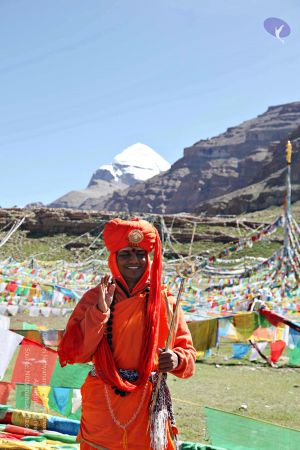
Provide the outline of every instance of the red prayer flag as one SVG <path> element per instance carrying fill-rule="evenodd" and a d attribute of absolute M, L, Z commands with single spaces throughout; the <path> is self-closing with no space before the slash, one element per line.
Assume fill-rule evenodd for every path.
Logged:
<path fill-rule="evenodd" d="M 7 404 L 8 398 L 11 390 L 13 386 L 13 384 L 9 382 L 6 382 L 0 381 L 0 404 Z"/>
<path fill-rule="evenodd" d="M 24 338 L 18 355 L 16 361 L 11 381 L 14 383 L 19 383 L 37 385 L 49 385 L 52 374 L 53 373 L 57 358 L 57 352 L 30 340 Z"/>
<path fill-rule="evenodd" d="M 9 440 L 14 441 L 21 439 L 23 437 L 22 435 L 12 434 L 13 433 L 0 432 L 0 439 L 5 439 Z M 16 446 L 15 448 L 17 448 Z"/>
<path fill-rule="evenodd" d="M 278 361 L 282 354 L 286 345 L 285 341 L 281 340 L 277 340 L 279 341 L 272 342 L 270 345 L 270 358 L 271 362 L 275 363 Z"/>
<path fill-rule="evenodd" d="M 25 436 L 40 436 L 41 434 L 41 432 L 24 427 L 20 426 L 13 425 L 11 424 L 7 424 L 4 429 L 5 430 L 1 430 L 4 431 L 7 433 L 12 433 L 16 436 L 19 436 L 20 434 L 20 438 L 24 437 Z"/>
<path fill-rule="evenodd" d="M 272 325 L 277 327 L 279 324 L 284 323 L 284 318 L 276 313 L 272 311 L 265 309 L 260 309 L 259 312 L 262 315 L 267 318 L 267 319 Z"/>

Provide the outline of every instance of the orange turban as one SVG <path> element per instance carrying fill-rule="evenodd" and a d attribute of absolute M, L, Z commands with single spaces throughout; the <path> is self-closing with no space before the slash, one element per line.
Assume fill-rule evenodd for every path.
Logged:
<path fill-rule="evenodd" d="M 105 245 L 110 253 L 114 253 L 125 247 L 138 247 L 143 249 L 147 252 L 151 252 L 153 250 L 157 237 L 157 231 L 149 222 L 135 218 L 131 220 L 124 220 L 117 218 L 109 221 L 104 228 L 103 237 Z"/>

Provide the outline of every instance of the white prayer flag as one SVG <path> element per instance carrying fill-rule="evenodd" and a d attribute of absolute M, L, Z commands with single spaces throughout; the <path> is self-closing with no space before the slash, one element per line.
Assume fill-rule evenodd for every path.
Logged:
<path fill-rule="evenodd" d="M 45 317 L 49 317 L 51 312 L 51 308 L 49 307 L 42 307 L 40 308 L 41 314 Z"/>
<path fill-rule="evenodd" d="M 72 409 L 71 411 L 74 415 L 79 408 L 80 408 L 82 401 L 81 393 L 80 389 L 73 389 L 72 405 Z"/>
<path fill-rule="evenodd" d="M 3 315 L 4 315 L 7 310 L 7 305 L 5 304 L 0 304 L 0 314 Z"/>
<path fill-rule="evenodd" d="M 39 316 L 39 307 L 33 306 L 32 305 L 29 309 L 29 316 L 31 317 L 35 317 Z"/>
<path fill-rule="evenodd" d="M 18 313 L 19 307 L 18 305 L 8 305 L 7 307 L 7 311 L 13 316 L 14 316 Z"/>
<path fill-rule="evenodd" d="M 261 357 L 255 348 L 252 347 L 251 350 L 249 357 L 249 361 L 255 361 Z M 263 353 L 263 352 L 267 345 L 267 342 L 257 342 L 256 344 L 260 351 Z"/>
<path fill-rule="evenodd" d="M 60 316 L 61 314 L 61 309 L 59 308 L 51 308 L 51 311 L 52 315 L 56 316 Z"/>
<path fill-rule="evenodd" d="M 2 379 L 7 368 L 19 344 L 23 340 L 23 336 L 8 330 L 2 329 L 0 327 L 0 340 L 1 344 L 0 349 L 0 380 Z"/>
<path fill-rule="evenodd" d="M 0 328 L 8 330 L 10 327 L 10 318 L 6 316 L 0 315 Z"/>
<path fill-rule="evenodd" d="M 60 291 L 54 290 L 52 298 L 52 305 L 63 305 L 64 303 L 64 296 Z"/>

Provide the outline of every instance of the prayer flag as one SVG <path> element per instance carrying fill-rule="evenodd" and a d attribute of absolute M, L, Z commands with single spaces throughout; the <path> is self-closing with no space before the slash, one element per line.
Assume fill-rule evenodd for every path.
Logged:
<path fill-rule="evenodd" d="M 60 388 L 52 387 L 49 396 L 49 407 L 53 410 L 64 415 L 65 416 L 72 419 L 80 419 L 81 415 L 81 394 L 80 389 Z"/>
<path fill-rule="evenodd" d="M 24 329 L 20 330 L 16 329 L 12 331 L 25 337 L 29 340 L 35 342 L 39 344 L 40 344 L 44 343 L 42 341 L 41 335 L 39 330 L 35 329 Z"/>
<path fill-rule="evenodd" d="M 38 330 L 38 329 L 37 325 L 26 322 L 22 322 L 22 329 L 25 330 Z"/>
<path fill-rule="evenodd" d="M 250 344 L 237 343 L 233 343 L 235 344 L 232 344 L 232 349 L 233 353 L 231 357 L 232 358 L 240 359 L 244 357 L 249 352 L 250 348 Z"/>
<path fill-rule="evenodd" d="M 5 404 L 8 402 L 8 398 L 11 390 L 13 386 L 13 384 L 9 382 L 6 382 L 0 381 L 0 404 Z"/>
<path fill-rule="evenodd" d="M 270 360 L 274 363 L 276 363 L 278 361 L 282 354 L 286 345 L 285 342 L 286 341 L 279 340 L 278 341 L 272 342 L 270 345 Z"/>
<path fill-rule="evenodd" d="M 289 343 L 290 347 L 293 348 L 295 347 L 300 348 L 300 333 L 295 330 L 291 328 L 290 330 L 289 337 L 290 342 Z"/>
<path fill-rule="evenodd" d="M 6 316 L 0 315 L 0 328 L 5 329 L 9 329 L 10 327 L 10 318 Z"/>
<path fill-rule="evenodd" d="M 255 361 L 261 357 L 256 349 L 252 347 L 251 350 L 249 357 L 249 361 Z M 262 353 L 265 349 L 267 345 L 267 342 L 259 342 L 255 344 L 257 345 L 257 346 Z"/>
<path fill-rule="evenodd" d="M 219 320 L 218 318 L 219 327 L 218 334 L 219 332 L 219 337 L 227 337 L 230 333 L 230 332 L 233 327 L 231 320 L 227 318 L 220 318 Z"/>
<path fill-rule="evenodd" d="M 2 329 L 0 327 L 0 340 L 1 344 L 0 349 L 0 380 L 2 379 L 7 368 L 15 351 L 20 343 L 23 339 L 23 337 L 15 333 L 8 330 Z"/>
<path fill-rule="evenodd" d="M 289 360 L 289 365 L 296 366 L 300 366 L 300 347 L 295 347 L 294 349 L 290 349 L 288 350 Z"/>
<path fill-rule="evenodd" d="M 14 316 L 18 313 L 19 307 L 18 305 L 8 305 L 7 307 L 7 311 L 10 312 L 8 313 Z"/>
<path fill-rule="evenodd" d="M 236 314 L 233 318 L 233 323 L 235 327 L 237 332 L 237 336 L 239 340 L 247 340 L 251 337 L 253 333 L 258 327 L 258 317 L 256 313 L 252 312 L 248 312 L 244 313 Z"/>
<path fill-rule="evenodd" d="M 62 338 L 63 334 L 64 331 L 62 330 L 48 329 L 50 330 L 41 330 L 40 333 L 42 337 L 43 344 L 47 346 L 58 346 Z"/>
<path fill-rule="evenodd" d="M 34 385 L 49 385 L 50 381 L 55 365 L 57 358 L 57 352 L 51 349 L 45 347 L 37 343 L 28 340 L 25 337 L 22 342 L 21 348 L 17 358 L 12 376 L 12 382 L 21 383 L 26 383 Z"/>
<path fill-rule="evenodd" d="M 71 410 L 72 389 L 68 388 L 56 387 L 52 387 L 50 392 L 49 395 L 49 407 L 53 410 L 62 414 L 66 416 L 68 416 L 68 414 Z"/>
<path fill-rule="evenodd" d="M 80 389 L 73 389 L 72 406 L 72 411 L 71 409 L 72 414 L 76 415 L 79 411 L 80 412 L 82 402 L 82 398 Z"/>
<path fill-rule="evenodd" d="M 188 326 L 192 336 L 194 348 L 198 351 L 205 351 L 211 348 L 216 346 L 217 341 L 218 321 L 217 319 L 210 319 L 206 320 L 189 322 Z"/>
<path fill-rule="evenodd" d="M 87 375 L 91 369 L 91 366 L 87 364 L 75 364 L 69 365 L 69 364 L 62 368 L 60 365 L 59 360 L 57 360 L 55 366 L 50 382 L 50 386 L 55 387 L 78 388 L 80 388 L 84 382 Z"/>
<path fill-rule="evenodd" d="M 51 388 L 50 386 L 37 386 L 33 387 L 33 393 L 32 391 L 33 397 L 33 401 L 35 401 L 43 405 L 47 413 L 48 413 L 49 409 L 49 395 Z"/>
<path fill-rule="evenodd" d="M 16 386 L 16 397 L 15 404 L 17 409 L 28 410 L 30 410 L 31 402 L 32 390 L 32 386 L 29 384 L 25 384 L 17 383 Z"/>

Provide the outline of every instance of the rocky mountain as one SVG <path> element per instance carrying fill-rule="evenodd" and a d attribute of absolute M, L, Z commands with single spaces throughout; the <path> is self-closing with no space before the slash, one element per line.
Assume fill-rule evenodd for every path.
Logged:
<path fill-rule="evenodd" d="M 208 214 L 240 214 L 244 212 L 251 212 L 268 208 L 272 206 L 278 206 L 283 204 L 286 188 L 286 166 L 285 149 L 286 139 L 279 142 L 274 142 L 270 145 L 269 150 L 272 155 L 272 160 L 264 162 L 262 170 L 263 174 L 259 181 L 243 188 L 205 202 L 195 209 L 196 212 L 205 210 Z M 289 137 L 293 145 L 291 173 L 292 197 L 292 202 L 297 202 L 300 198 L 300 127 L 298 127 Z"/>
<path fill-rule="evenodd" d="M 111 164 L 103 165 L 94 172 L 88 185 L 85 189 L 70 192 L 64 195 L 50 204 L 48 207 L 61 208 L 98 209 L 102 208 L 107 197 L 114 192 L 120 192 L 130 186 L 140 181 L 144 181 L 170 168 L 170 164 L 151 148 L 145 144 L 137 143 L 123 150 L 120 154 L 116 155 Z"/>
<path fill-rule="evenodd" d="M 42 202 L 36 201 L 38 202 L 33 202 L 26 205 L 25 206 L 24 208 L 27 209 L 31 209 L 42 208 L 46 206 Z"/>
<path fill-rule="evenodd" d="M 163 213 L 174 213 L 185 212 L 201 214 L 237 214 L 262 209 L 272 205 L 282 204 L 282 194 L 285 182 L 284 170 L 285 166 L 285 143 L 289 137 L 294 141 L 293 184 L 293 200 L 300 199 L 300 191 L 296 188 L 300 184 L 298 155 L 299 151 L 300 125 L 300 101 L 287 104 L 269 107 L 267 111 L 256 118 L 244 122 L 237 126 L 228 128 L 226 132 L 210 139 L 200 141 L 184 149 L 184 156 L 172 165 L 168 171 L 142 183 L 138 183 L 121 192 L 115 192 L 103 205 L 106 210 L 117 211 Z"/>
<path fill-rule="evenodd" d="M 18 221 L 26 217 L 19 230 L 24 231 L 28 237 L 53 236 L 57 234 L 75 235 L 80 236 L 84 234 L 92 240 L 94 246 L 98 246 L 102 247 L 101 238 L 95 240 L 95 236 L 99 236 L 106 222 L 115 217 L 114 213 L 91 210 L 81 210 L 58 208 L 50 208 L 45 207 L 28 209 L 22 208 L 0 208 L 0 229 L 4 229 L 11 226 L 12 221 Z M 235 218 L 207 217 L 198 217 L 185 215 L 164 215 L 164 226 L 170 230 L 172 227 L 172 235 L 178 242 L 190 244 L 192 235 L 194 235 L 194 242 L 201 241 L 210 241 L 226 243 L 233 241 L 238 232 L 233 230 L 239 228 L 240 221 Z M 153 223 L 160 233 L 162 239 L 164 234 L 160 215 L 145 214 L 140 214 L 140 217 Z M 257 221 L 252 219 L 248 220 L 243 219 L 243 224 L 254 230 L 261 226 L 266 226 L 268 222 Z M 204 232 L 200 230 L 194 232 L 193 230 L 194 223 L 204 226 L 207 230 Z M 72 244 L 72 247 L 81 247 L 82 241 L 75 240 Z M 131 216 L 125 213 L 120 213 L 120 217 L 126 220 Z M 300 205 L 298 205 L 298 215 L 300 210 Z M 223 226 L 225 230 L 220 230 Z"/>

